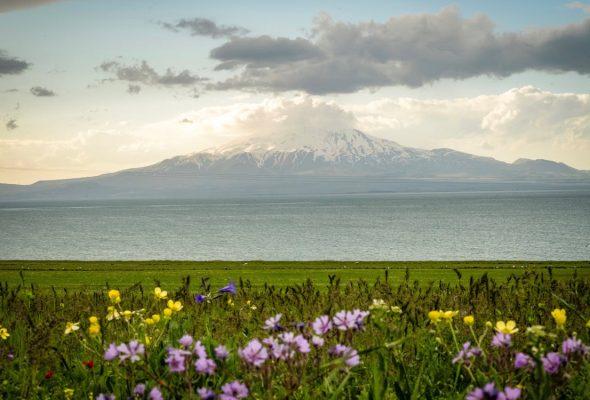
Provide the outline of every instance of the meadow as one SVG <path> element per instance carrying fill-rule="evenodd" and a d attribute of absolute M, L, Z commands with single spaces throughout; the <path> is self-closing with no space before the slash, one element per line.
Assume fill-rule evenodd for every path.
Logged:
<path fill-rule="evenodd" d="M 588 262 L 374 262 L 370 263 L 336 262 L 295 263 L 283 262 L 128 262 L 0 261 L 0 399 L 46 399 L 288 399 L 590 399 L 590 266 Z"/>

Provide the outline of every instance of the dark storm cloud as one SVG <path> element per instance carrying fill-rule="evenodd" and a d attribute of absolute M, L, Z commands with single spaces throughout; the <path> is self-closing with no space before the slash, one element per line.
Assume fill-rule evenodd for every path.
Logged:
<path fill-rule="evenodd" d="M 11 74 L 18 74 L 22 72 L 28 68 L 30 64 L 24 61 L 8 56 L 4 51 L 0 50 L 0 75 Z"/>
<path fill-rule="evenodd" d="M 9 119 L 5 125 L 6 129 L 9 131 L 13 130 L 18 128 L 18 126 L 15 119 Z"/>
<path fill-rule="evenodd" d="M 161 22 L 160 24 L 164 27 L 175 32 L 182 30 L 188 30 L 192 36 L 206 36 L 214 38 L 240 36 L 249 33 L 248 29 L 238 26 L 217 25 L 214 21 L 204 18 L 194 18 L 190 19 L 182 19 L 174 23 Z"/>
<path fill-rule="evenodd" d="M 191 86 L 199 82 L 205 79 L 191 74 L 189 70 L 184 70 L 178 73 L 173 72 L 169 67 L 164 74 L 159 74 L 144 61 L 137 65 L 127 66 L 115 61 L 102 63 L 99 67 L 102 71 L 114 74 L 118 80 L 125 81 L 136 85 L 140 83 L 148 85 L 179 86 Z"/>
<path fill-rule="evenodd" d="M 32 7 L 47 4 L 61 0 L 0 0 L 0 13 L 7 12 L 18 9 Z"/>
<path fill-rule="evenodd" d="M 35 86 L 30 89 L 30 91 L 34 96 L 41 97 L 51 97 L 56 96 L 54 92 L 48 89 L 39 86 Z"/>
<path fill-rule="evenodd" d="M 463 18 L 457 8 L 448 8 L 435 15 L 429 14 L 409 15 L 391 19 L 382 24 L 373 22 L 354 24 L 338 22 L 324 16 L 316 21 L 311 39 L 275 39 L 265 36 L 254 38 L 234 38 L 211 51 L 210 57 L 219 61 L 217 69 L 242 68 L 239 74 L 222 82 L 209 85 L 212 90 L 245 89 L 260 91 L 302 90 L 312 94 L 341 93 L 398 85 L 417 87 L 443 79 L 464 79 L 484 75 L 502 77 L 528 70 L 540 70 L 554 73 L 573 72 L 590 75 L 590 19 L 558 28 L 538 29 L 515 33 L 496 33 L 493 22 L 486 16 L 482 15 L 469 19 Z"/>

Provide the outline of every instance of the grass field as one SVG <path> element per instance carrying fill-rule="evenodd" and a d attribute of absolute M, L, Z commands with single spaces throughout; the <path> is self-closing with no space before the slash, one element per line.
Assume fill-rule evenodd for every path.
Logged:
<path fill-rule="evenodd" d="M 193 261 L 0 261 L 0 282 L 6 282 L 12 286 L 23 283 L 27 285 L 34 284 L 41 288 L 80 288 L 99 289 L 109 286 L 124 288 L 137 284 L 150 285 L 156 282 L 160 285 L 170 287 L 179 286 L 183 277 L 190 276 L 193 282 L 200 282 L 200 277 L 207 277 L 213 285 L 223 285 L 230 279 L 249 281 L 253 287 L 260 287 L 266 284 L 281 287 L 302 283 L 309 278 L 320 287 L 329 284 L 329 275 L 335 275 L 343 281 L 363 279 L 371 283 L 378 278 L 385 279 L 386 272 L 391 283 L 402 282 L 409 273 L 409 279 L 425 283 L 434 281 L 455 282 L 461 277 L 460 282 L 467 284 L 471 277 L 479 277 L 486 272 L 490 278 L 502 280 L 513 274 L 520 275 L 527 271 L 541 271 L 551 267 L 555 279 L 564 279 L 576 275 L 582 278 L 590 278 L 590 261 L 562 262 L 499 261 L 421 262 L 357 262 L 325 261 L 304 262 L 282 261 L 254 261 L 242 262 L 208 261 L 203 262 Z"/>

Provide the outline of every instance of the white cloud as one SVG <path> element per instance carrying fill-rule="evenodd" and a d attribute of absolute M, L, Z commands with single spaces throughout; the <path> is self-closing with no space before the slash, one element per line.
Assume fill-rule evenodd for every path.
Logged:
<path fill-rule="evenodd" d="M 260 102 L 242 102 L 227 106 L 209 107 L 183 113 L 167 120 L 151 123 L 139 128 L 125 122 L 111 124 L 100 129 L 79 133 L 67 140 L 51 141 L 8 139 L 0 140 L 0 167 L 7 166 L 34 169 L 60 169 L 73 171 L 66 176 L 86 176 L 89 170 L 107 172 L 154 163 L 163 159 L 219 145 L 238 137 L 255 134 L 272 135 L 276 131 L 309 132 L 328 129 L 337 130 L 357 127 L 367 133 L 397 141 L 402 145 L 426 148 L 448 147 L 480 155 L 485 155 L 508 161 L 522 157 L 551 159 L 566 162 L 577 168 L 590 169 L 590 94 L 552 93 L 528 86 L 512 89 L 500 94 L 442 100 L 424 100 L 408 98 L 386 98 L 360 105 L 342 105 L 307 96 L 269 98 Z M 1 170 L 0 182 L 14 181 L 5 170 Z M 27 182 L 38 179 L 39 174 L 29 174 Z"/>

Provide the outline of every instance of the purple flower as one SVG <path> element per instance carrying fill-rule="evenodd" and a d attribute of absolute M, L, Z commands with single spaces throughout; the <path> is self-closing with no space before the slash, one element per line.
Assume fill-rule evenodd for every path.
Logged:
<path fill-rule="evenodd" d="M 316 336 L 314 335 L 311 340 L 313 345 L 316 347 L 322 347 L 324 344 L 324 339 L 318 336 Z"/>
<path fill-rule="evenodd" d="M 356 329 L 360 329 L 363 327 L 363 323 L 365 319 L 369 314 L 369 312 L 367 311 L 362 311 L 358 309 L 352 310 L 352 314 L 355 319 Z"/>
<path fill-rule="evenodd" d="M 249 342 L 245 348 L 238 351 L 239 356 L 243 360 L 248 364 L 255 367 L 260 367 L 265 361 L 268 357 L 268 353 L 267 350 L 258 339 L 254 339 Z"/>
<path fill-rule="evenodd" d="M 196 342 L 194 346 L 194 350 L 195 356 L 196 354 L 198 358 L 207 358 L 208 354 L 207 354 L 205 346 L 202 344 L 200 340 Z"/>
<path fill-rule="evenodd" d="M 521 393 L 521 389 L 517 388 L 514 388 L 507 386 L 504 389 L 504 391 L 498 394 L 497 400 L 516 400 L 520 397 Z"/>
<path fill-rule="evenodd" d="M 501 332 L 496 332 L 492 340 L 491 346 L 497 348 L 507 348 L 511 346 L 512 344 L 512 339 L 510 334 L 506 334 Z"/>
<path fill-rule="evenodd" d="M 198 304 L 199 304 L 203 303 L 206 299 L 207 298 L 206 296 L 202 294 L 199 294 L 194 296 L 194 301 Z"/>
<path fill-rule="evenodd" d="M 178 349 L 172 348 L 168 348 L 168 352 L 169 356 L 164 360 L 168 365 L 170 372 L 185 372 L 185 357 L 187 352 Z"/>
<path fill-rule="evenodd" d="M 543 367 L 546 372 L 551 375 L 557 373 L 561 366 L 565 361 L 564 357 L 560 354 L 555 352 L 550 352 L 544 357 L 542 357 Z"/>
<path fill-rule="evenodd" d="M 357 318 L 352 312 L 343 310 L 335 314 L 333 321 L 334 325 L 337 329 L 345 331 L 345 330 L 354 329 L 357 327 Z"/>
<path fill-rule="evenodd" d="M 535 363 L 531 357 L 521 352 L 518 352 L 515 357 L 514 366 L 516 369 L 529 368 L 534 368 L 536 364 Z"/>
<path fill-rule="evenodd" d="M 220 345 L 214 348 L 215 355 L 218 360 L 223 361 L 227 360 L 229 356 L 229 352 L 225 346 L 224 345 Z"/>
<path fill-rule="evenodd" d="M 193 338 L 189 335 L 184 335 L 180 340 L 179 338 L 179 342 L 184 348 L 188 348 L 192 345 L 193 341 Z"/>
<path fill-rule="evenodd" d="M 221 388 L 222 392 L 219 397 L 220 400 L 235 400 L 247 397 L 249 393 L 247 387 L 243 384 L 238 381 L 233 382 L 224 384 Z"/>
<path fill-rule="evenodd" d="M 197 390 L 197 392 L 201 400 L 214 400 L 215 398 L 215 393 L 210 389 L 205 387 L 201 387 L 201 388 Z"/>
<path fill-rule="evenodd" d="M 150 392 L 148 398 L 150 400 L 163 400 L 163 396 L 160 390 L 156 387 L 154 387 Z"/>
<path fill-rule="evenodd" d="M 279 322 L 282 317 L 281 313 L 269 318 L 265 321 L 265 324 L 262 329 L 274 331 L 279 331 L 283 329 L 280 325 Z"/>
<path fill-rule="evenodd" d="M 208 358 L 198 358 L 196 362 L 195 363 L 195 368 L 198 373 L 213 375 L 215 371 L 216 365 L 214 361 Z"/>
<path fill-rule="evenodd" d="M 96 396 L 96 400 L 115 400 L 115 395 L 111 394 L 98 394 L 100 395 Z"/>
<path fill-rule="evenodd" d="M 119 358 L 122 362 L 128 359 L 133 363 L 140 360 L 140 356 L 144 354 L 145 350 L 144 345 L 139 343 L 136 339 L 127 344 L 122 344 L 116 347 L 119 353 Z"/>
<path fill-rule="evenodd" d="M 467 366 L 471 365 L 471 360 L 472 358 L 481 354 L 481 349 L 478 347 L 472 347 L 470 342 L 468 341 L 463 344 L 462 348 L 457 355 L 452 361 L 452 364 L 455 364 L 459 362 L 463 362 Z"/>
<path fill-rule="evenodd" d="M 116 358 L 119 354 L 119 352 L 115 343 L 111 343 L 105 352 L 103 358 L 107 361 L 111 361 Z"/>
<path fill-rule="evenodd" d="M 236 293 L 236 286 L 235 288 L 236 282 L 232 280 L 230 280 L 228 285 L 223 287 L 217 291 L 219 292 L 217 293 L 229 293 L 233 295 L 237 294 Z"/>
<path fill-rule="evenodd" d="M 355 349 L 339 344 L 328 350 L 328 354 L 332 356 L 339 356 L 343 357 L 345 364 L 350 367 L 353 367 L 360 364 L 360 358 L 357 351 Z"/>
<path fill-rule="evenodd" d="M 332 329 L 332 322 L 329 317 L 330 316 L 324 315 L 322 315 L 314 320 L 313 324 L 312 322 L 312 327 L 316 335 L 323 335 L 325 334 Z"/>
<path fill-rule="evenodd" d="M 588 353 L 588 347 L 584 345 L 580 339 L 573 338 L 569 338 L 562 342 L 562 353 L 567 356 L 575 355 L 573 354 L 578 353 L 583 355 Z"/>
<path fill-rule="evenodd" d="M 133 391 L 133 394 L 136 395 L 144 397 L 143 396 L 145 392 L 146 386 L 146 385 L 142 383 L 140 383 L 136 385 Z"/>
<path fill-rule="evenodd" d="M 482 388 L 476 388 L 470 393 L 466 396 L 466 400 L 477 400 L 496 399 L 500 393 L 495 387 L 495 383 L 488 383 Z"/>
<path fill-rule="evenodd" d="M 305 354 L 310 352 L 310 348 L 309 343 L 302 335 L 297 335 L 295 338 L 294 343 L 296 346 L 297 350 L 301 353 Z"/>

